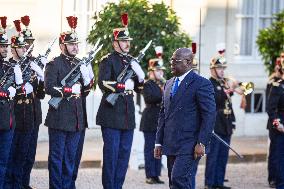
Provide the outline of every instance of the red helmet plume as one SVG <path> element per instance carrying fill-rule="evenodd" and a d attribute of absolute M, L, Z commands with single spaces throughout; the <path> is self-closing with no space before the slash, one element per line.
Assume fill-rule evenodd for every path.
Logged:
<path fill-rule="evenodd" d="M 125 13 L 121 15 L 121 20 L 124 27 L 127 27 L 128 25 L 128 15 L 129 14 Z"/>
<path fill-rule="evenodd" d="M 66 17 L 69 25 L 71 29 L 75 30 L 77 26 L 77 20 L 78 18 L 74 16 L 68 16 L 70 17 Z"/>
<path fill-rule="evenodd" d="M 5 30 L 7 26 L 7 18 L 5 15 L 4 17 L 0 17 L 1 23 L 2 28 Z"/>
<path fill-rule="evenodd" d="M 13 21 L 16 28 L 17 33 L 18 32 L 21 32 L 21 24 L 20 26 L 21 22 L 20 20 L 15 20 Z"/>
<path fill-rule="evenodd" d="M 27 27 L 28 27 L 30 23 L 30 19 L 29 16 L 25 15 L 27 16 L 21 17 L 21 21 L 23 24 L 24 25 Z"/>
<path fill-rule="evenodd" d="M 195 42 L 193 42 L 192 45 L 192 53 L 195 54 L 196 54 L 197 46 Z"/>

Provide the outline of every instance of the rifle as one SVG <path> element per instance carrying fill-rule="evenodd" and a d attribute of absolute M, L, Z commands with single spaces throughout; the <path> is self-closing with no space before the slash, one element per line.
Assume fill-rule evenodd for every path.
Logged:
<path fill-rule="evenodd" d="M 117 81 L 119 83 L 125 83 L 126 80 L 131 78 L 134 74 L 134 71 L 131 69 L 128 68 L 130 67 L 132 62 L 136 62 L 139 63 L 145 55 L 146 50 L 149 48 L 152 42 L 152 40 L 150 40 L 146 46 L 141 50 L 139 54 L 136 58 L 132 58 L 129 63 L 125 67 L 119 75 L 118 74 Z M 111 93 L 106 97 L 106 101 L 113 106 L 114 106 L 119 96 L 119 95 L 123 95 L 123 93 Z"/>
<path fill-rule="evenodd" d="M 15 75 L 13 69 L 15 69 L 11 66 L 1 78 L 0 81 L 0 87 L 4 90 L 6 91 L 15 81 Z M 27 56 L 32 50 L 34 46 L 33 43 L 29 48 L 24 54 L 21 58 L 15 65 L 19 65 L 21 67 L 22 64 L 26 61 L 27 57 Z"/>
<path fill-rule="evenodd" d="M 62 88 L 63 87 L 72 87 L 80 78 L 81 77 L 80 66 L 84 64 L 87 66 L 94 60 L 95 56 L 101 49 L 103 45 L 101 45 L 98 47 L 100 40 L 100 38 L 96 43 L 93 49 L 89 52 L 87 57 L 85 57 L 77 63 L 75 67 L 61 80 L 61 82 L 62 87 L 54 87 L 54 89 L 58 90 L 59 92 Z M 60 104 L 63 99 L 63 97 L 52 97 L 47 103 L 55 109 L 59 109 L 58 108 Z M 68 97 L 67 100 L 68 100 L 72 97 Z"/>
<path fill-rule="evenodd" d="M 57 38 L 54 38 L 53 41 L 50 42 L 47 49 L 44 54 L 45 55 L 40 55 L 40 53 L 34 61 L 42 70 L 44 66 L 43 64 L 42 64 L 40 59 L 43 57 L 47 58 L 49 54 L 51 51 L 51 49 L 55 42 Z M 31 75 L 32 75 L 31 70 L 32 69 L 28 69 L 30 66 L 31 61 L 29 61 L 25 66 L 22 71 L 23 75 L 23 80 L 26 81 L 30 81 Z"/>

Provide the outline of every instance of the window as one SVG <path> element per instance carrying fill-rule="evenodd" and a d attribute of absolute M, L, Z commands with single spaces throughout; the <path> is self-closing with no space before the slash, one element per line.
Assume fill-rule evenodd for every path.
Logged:
<path fill-rule="evenodd" d="M 263 91 L 254 91 L 254 92 L 246 96 L 247 104 L 245 111 L 247 113 L 264 113 L 265 111 L 265 99 L 265 92 Z"/>
<path fill-rule="evenodd" d="M 240 48 L 240 56 L 249 56 L 255 58 L 259 55 L 258 54 L 257 47 L 255 41 L 259 30 L 264 28 L 270 26 L 273 19 L 273 14 L 280 12 L 284 7 L 284 0 L 239 0 L 238 4 L 237 25 L 238 30 L 237 35 L 237 42 Z"/>
<path fill-rule="evenodd" d="M 83 51 L 87 51 L 89 50 L 88 47 L 89 47 L 86 41 L 86 39 L 89 34 L 90 30 L 91 30 L 94 23 L 94 20 L 92 19 L 95 15 L 97 12 L 98 5 L 97 4 L 97 0 L 87 0 L 85 1 L 73 0 L 73 8 L 74 16 L 75 14 L 78 18 L 78 23 L 80 23 L 80 27 L 79 27 L 76 29 L 77 33 L 79 36 L 80 41 L 82 41 L 82 43 L 80 45 L 83 55 L 85 52 Z"/>

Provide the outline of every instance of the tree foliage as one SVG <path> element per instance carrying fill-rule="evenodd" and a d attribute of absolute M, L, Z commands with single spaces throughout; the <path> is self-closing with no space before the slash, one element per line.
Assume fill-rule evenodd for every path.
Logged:
<path fill-rule="evenodd" d="M 100 36 L 104 45 L 104 46 L 98 55 L 98 59 L 112 51 L 112 32 L 114 28 L 123 27 L 121 21 L 120 16 L 127 11 L 129 20 L 128 28 L 131 36 L 134 39 L 131 43 L 132 48 L 130 54 L 137 56 L 140 50 L 151 40 L 153 40 L 153 46 L 157 46 L 161 45 L 164 49 L 164 53 L 163 57 L 165 66 L 169 69 L 169 60 L 173 52 L 180 47 L 189 47 L 191 43 L 189 36 L 185 32 L 181 31 L 179 20 L 175 12 L 163 3 L 151 4 L 146 0 L 121 0 L 118 4 L 114 3 L 107 3 L 104 7 L 102 11 L 97 14 L 99 15 L 92 17 L 95 19 L 95 23 L 88 37 L 88 43 L 94 44 Z M 143 62 L 141 62 L 142 67 L 146 70 L 148 60 L 155 57 L 155 53 L 154 48 L 149 48 L 146 54 Z M 169 71 L 166 72 L 169 76 Z"/>
<path fill-rule="evenodd" d="M 260 30 L 256 42 L 258 46 L 258 49 L 261 55 L 264 62 L 264 64 L 270 75 L 272 73 L 275 65 L 276 58 L 280 56 L 280 52 L 284 50 L 284 9 L 283 11 L 277 14 L 275 14 L 275 18 L 272 23 L 270 27 Z"/>

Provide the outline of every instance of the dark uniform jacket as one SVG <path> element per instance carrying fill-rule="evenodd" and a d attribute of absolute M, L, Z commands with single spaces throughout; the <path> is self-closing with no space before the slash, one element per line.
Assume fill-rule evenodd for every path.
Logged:
<path fill-rule="evenodd" d="M 4 100 L 0 100 L 0 130 L 8 130 L 16 127 L 16 124 L 14 112 L 14 100 L 6 99 L 2 99 Z M 0 59 L 0 79 L 4 75 L 9 68 L 10 66 L 9 62 L 7 62 L 2 59 Z M 1 86 L 0 89 L 1 91 Z M 7 92 L 6 90 L 5 92 Z"/>
<path fill-rule="evenodd" d="M 82 87 L 81 96 L 77 98 L 76 97 L 72 97 L 68 100 L 64 97 L 59 106 L 58 109 L 54 109 L 51 105 L 49 108 L 45 122 L 45 125 L 50 128 L 66 131 L 71 131 L 73 132 L 82 130 L 86 126 L 84 115 L 83 100 L 84 96 L 87 96 L 89 92 L 91 87 L 90 85 L 86 86 L 83 85 L 83 80 L 84 79 L 80 78 L 80 83 Z M 44 82 L 46 94 L 51 95 L 51 97 L 62 97 L 62 93 L 53 88 L 55 87 L 61 87 L 61 81 L 71 70 L 78 62 L 76 60 L 62 54 L 58 57 L 54 58 L 55 59 L 46 65 L 45 76 L 45 84 Z"/>
<path fill-rule="evenodd" d="M 98 84 L 103 93 L 103 95 L 98 111 L 97 115 L 96 120 L 97 125 L 104 127 L 127 130 L 127 129 L 135 129 L 135 110 L 133 98 L 133 94 L 120 95 L 117 100 L 114 106 L 110 105 L 106 100 L 106 97 L 110 94 L 114 92 L 103 84 L 106 81 L 117 81 L 117 78 L 125 66 L 131 60 L 131 56 L 125 56 L 117 52 L 113 52 L 101 60 L 99 67 Z M 138 82 L 137 76 L 131 78 L 135 81 L 135 86 L 134 90 L 137 92 L 141 91 L 143 84 Z"/>
<path fill-rule="evenodd" d="M 22 131 L 26 131 L 34 128 L 35 124 L 35 116 L 34 99 L 37 88 L 38 80 L 35 74 L 32 70 L 31 70 L 30 65 L 27 70 L 23 75 L 23 79 L 24 81 L 23 85 L 27 82 L 29 82 L 33 87 L 33 92 L 29 94 L 25 94 L 21 87 L 18 87 L 17 90 L 15 98 L 15 102 L 14 109 L 15 107 L 16 126 L 17 124 L 16 130 Z M 21 64 L 21 68 L 23 71 L 24 67 L 32 60 L 29 57 L 26 61 Z M 16 64 L 14 63 L 18 62 L 11 58 L 9 63 Z M 31 77 L 27 80 L 26 79 L 28 74 L 25 73 L 30 73 Z"/>
<path fill-rule="evenodd" d="M 215 133 L 223 135 L 231 135 L 235 126 L 233 123 L 235 120 L 234 112 L 233 111 L 231 101 L 224 91 L 224 86 L 219 82 L 215 79 L 211 77 L 209 80 L 210 80 L 213 85 L 215 93 L 216 111 L 217 112 L 216 116 L 216 120 L 214 130 Z M 231 114 L 226 114 L 226 102 L 230 102 L 228 105 L 229 109 L 231 110 Z M 231 93 L 230 97 L 232 95 Z"/>
<path fill-rule="evenodd" d="M 41 102 L 40 100 L 44 99 L 45 95 L 44 85 L 44 81 L 42 81 L 38 79 L 38 81 L 39 82 L 35 83 L 36 87 L 36 91 L 34 91 L 34 99 L 33 97 L 34 106 L 35 122 L 35 126 L 38 127 L 42 122 L 42 115 Z M 35 60 L 35 58 L 33 57 L 31 57 L 31 60 Z"/>
<path fill-rule="evenodd" d="M 35 98 L 33 99 L 34 101 L 34 106 L 35 122 L 35 126 L 39 126 L 42 122 L 42 116 L 41 101 L 39 100 L 44 99 L 45 95 L 44 87 L 44 83 L 43 81 L 39 81 L 37 84 L 37 90 L 35 92 Z"/>
<path fill-rule="evenodd" d="M 281 78 L 277 77 L 273 76 L 275 77 L 271 77 L 268 82 L 266 88 L 266 112 L 268 112 L 268 104 L 271 94 L 273 86 L 276 85 L 276 86 L 280 84 L 278 83 L 282 81 Z M 267 129 L 273 129 L 272 121 L 269 118 L 267 124 Z"/>
<path fill-rule="evenodd" d="M 86 97 L 82 97 L 83 108 L 83 112 L 84 124 L 85 122 L 84 128 L 88 128 L 88 121 L 87 112 L 86 101 Z"/>
<path fill-rule="evenodd" d="M 283 125 L 284 121 L 284 82 L 283 80 L 279 80 L 278 82 L 273 83 L 270 95 L 270 97 L 268 100 L 268 104 L 267 111 L 269 118 L 269 119 L 272 123 L 274 119 L 280 119 L 280 121 Z"/>
<path fill-rule="evenodd" d="M 156 132 L 158 124 L 159 113 L 162 100 L 162 91 L 160 87 L 156 82 L 152 80 L 149 80 L 144 84 L 144 88 L 142 92 L 144 97 L 144 99 L 146 106 L 142 114 L 140 125 L 140 131 L 147 132 Z"/>

